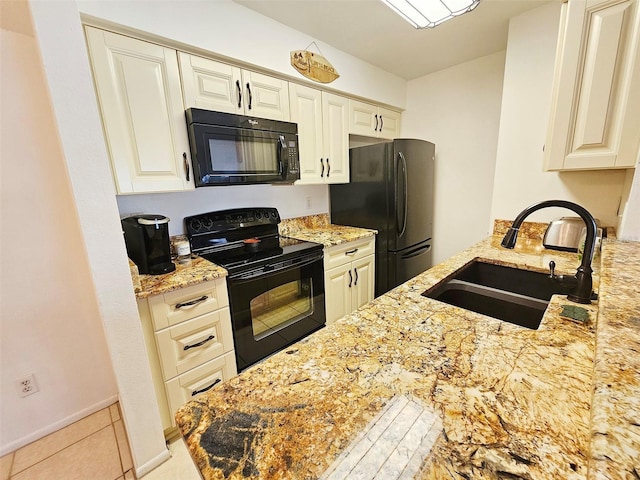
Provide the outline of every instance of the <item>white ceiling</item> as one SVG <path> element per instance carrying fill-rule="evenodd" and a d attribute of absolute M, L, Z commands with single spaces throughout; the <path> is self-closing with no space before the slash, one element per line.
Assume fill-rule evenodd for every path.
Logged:
<path fill-rule="evenodd" d="M 446 22 L 433 29 L 417 30 L 393 11 L 378 0 L 234 0 L 235 2 L 306 34 L 314 38 L 408 80 L 506 49 L 509 18 L 554 0 L 483 0 L 475 10 Z"/>

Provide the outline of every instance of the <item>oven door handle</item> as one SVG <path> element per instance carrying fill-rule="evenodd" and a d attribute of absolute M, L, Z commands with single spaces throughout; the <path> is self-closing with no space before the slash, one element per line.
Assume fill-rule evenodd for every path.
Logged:
<path fill-rule="evenodd" d="M 323 254 L 308 256 L 293 261 L 296 263 L 287 264 L 279 263 L 273 264 L 271 269 L 265 270 L 265 268 L 271 265 L 267 265 L 258 269 L 232 275 L 228 276 L 227 279 L 234 284 L 245 283 L 253 280 L 259 277 L 264 278 L 284 271 L 303 267 L 323 259 Z"/>

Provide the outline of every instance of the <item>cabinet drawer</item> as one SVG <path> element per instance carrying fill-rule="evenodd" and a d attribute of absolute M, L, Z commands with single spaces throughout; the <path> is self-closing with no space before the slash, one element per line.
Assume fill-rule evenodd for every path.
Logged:
<path fill-rule="evenodd" d="M 175 425 L 174 414 L 180 407 L 200 394 L 205 392 L 219 383 L 226 381 L 237 375 L 235 356 L 234 352 L 229 352 L 166 382 L 165 385 L 167 396 L 169 412 L 171 419 L 172 425 Z"/>
<path fill-rule="evenodd" d="M 330 269 L 375 253 L 375 236 L 367 237 L 366 238 L 327 248 L 325 252 L 324 263 L 325 271 Z"/>
<path fill-rule="evenodd" d="M 185 288 L 149 298 L 149 306 L 155 331 L 165 328 L 206 313 L 219 309 L 228 305 L 228 298 L 225 277 L 216 280 Z"/>
<path fill-rule="evenodd" d="M 172 378 L 227 352 L 232 351 L 234 347 L 229 309 L 225 308 L 211 312 L 162 330 L 155 334 L 164 380 Z"/>

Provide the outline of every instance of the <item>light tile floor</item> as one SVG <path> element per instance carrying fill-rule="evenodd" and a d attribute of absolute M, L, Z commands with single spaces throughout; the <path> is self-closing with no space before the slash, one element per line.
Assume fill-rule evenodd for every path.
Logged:
<path fill-rule="evenodd" d="M 169 443 L 169 449 L 171 454 L 171 458 L 141 478 L 144 480 L 200 480 L 201 477 L 192 459 L 182 438 L 178 438 Z"/>

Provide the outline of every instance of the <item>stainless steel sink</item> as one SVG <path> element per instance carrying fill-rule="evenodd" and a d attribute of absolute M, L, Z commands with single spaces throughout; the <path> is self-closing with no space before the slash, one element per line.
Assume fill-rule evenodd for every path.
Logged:
<path fill-rule="evenodd" d="M 532 329 L 538 328 L 550 299 L 555 294 L 567 294 L 569 288 L 558 283 L 547 274 L 497 265 L 481 261 L 474 260 L 452 274 L 443 281 L 426 291 L 421 295 L 524 327 Z"/>

